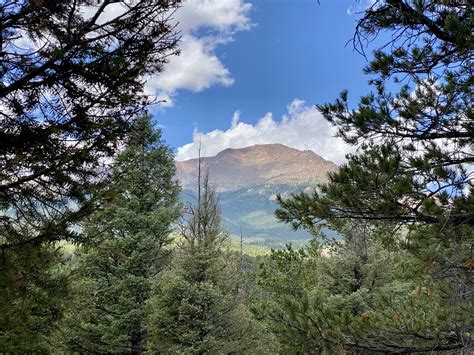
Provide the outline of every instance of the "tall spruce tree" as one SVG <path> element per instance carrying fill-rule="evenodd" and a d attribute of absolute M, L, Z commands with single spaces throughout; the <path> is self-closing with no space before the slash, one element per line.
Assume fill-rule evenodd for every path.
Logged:
<path fill-rule="evenodd" d="M 348 143 L 360 146 L 358 152 L 348 156 L 348 163 L 343 165 L 337 173 L 330 174 L 329 183 L 313 194 L 302 193 L 286 200 L 279 198 L 280 206 L 276 213 L 278 217 L 296 227 L 314 228 L 321 220 L 364 220 L 385 230 L 385 241 L 403 247 L 425 264 L 425 274 L 434 280 L 438 280 L 440 305 L 464 309 L 464 320 L 444 324 L 446 331 L 438 334 L 437 341 L 448 349 L 452 347 L 469 348 L 472 344 L 474 309 L 473 303 L 474 279 L 474 226 L 473 168 L 474 120 L 472 116 L 472 56 L 473 42 L 472 32 L 473 19 L 472 6 L 466 3 L 419 0 L 377 0 L 367 9 L 358 23 L 354 39 L 357 49 L 364 51 L 363 44 L 381 33 L 388 32 L 390 41 L 374 52 L 373 58 L 365 70 L 375 90 L 361 99 L 357 108 L 351 109 L 348 102 L 348 93 L 344 91 L 335 103 L 318 106 L 326 118 L 339 128 L 339 135 Z M 404 351 L 401 338 L 399 351 Z M 393 89 L 398 87 L 399 91 L 393 94 Z"/>
<path fill-rule="evenodd" d="M 169 17 L 180 1 L 51 0 L 45 1 L 7 0 L 0 3 L 0 161 L 0 337 L 6 337 L 8 344 L 23 343 L 26 349 L 34 351 L 37 337 L 46 334 L 59 316 L 62 302 L 57 285 L 65 286 L 64 279 L 58 280 L 57 270 L 62 262 L 55 244 L 59 240 L 82 241 L 84 236 L 78 226 L 82 220 L 102 203 L 96 191 L 110 185 L 110 175 L 104 163 L 116 154 L 118 147 L 125 144 L 134 122 L 153 99 L 144 93 L 143 87 L 146 77 L 159 73 L 168 56 L 176 53 L 177 34 Z"/>
<path fill-rule="evenodd" d="M 143 85 L 147 76 L 160 72 L 167 57 L 176 52 L 177 37 L 169 16 L 180 1 L 118 1 L 106 0 L 98 2 L 85 0 L 37 1 L 3 1 L 0 5 L 0 70 L 2 81 L 0 88 L 0 210 L 8 212 L 0 214 L 0 248 L 6 250 L 29 243 L 79 238 L 78 231 L 74 226 L 96 206 L 91 192 L 108 177 L 100 167 L 106 158 L 112 156 L 126 139 L 134 122 L 153 99 L 144 93 Z"/>
<path fill-rule="evenodd" d="M 67 345 L 68 350 L 92 352 L 115 352 L 136 354 L 145 351 L 148 336 L 146 303 L 150 295 L 152 279 L 156 277 L 166 263 L 169 252 L 170 232 L 180 213 L 180 206 L 178 202 L 179 189 L 177 184 L 173 179 L 175 172 L 174 160 L 171 151 L 160 139 L 160 132 L 152 129 L 149 116 L 144 116 L 135 127 L 134 136 L 129 144 L 114 162 L 112 178 L 113 186 L 107 193 L 109 201 L 107 205 L 87 221 L 85 231 L 91 241 L 80 248 L 77 257 L 77 278 L 74 285 L 74 298 L 69 307 L 66 321 L 63 327 L 63 338 Z"/>
<path fill-rule="evenodd" d="M 159 278 L 150 301 L 150 327 L 151 333 L 149 350 L 167 353 L 233 353 L 248 349 L 254 338 L 250 331 L 252 324 L 249 312 L 244 305 L 245 291 L 241 286 L 239 265 L 234 261 L 224 256 L 223 247 L 228 240 L 228 235 L 221 227 L 221 217 L 216 194 L 210 185 L 207 172 L 201 178 L 201 167 L 200 165 L 198 183 L 198 200 L 196 205 L 189 207 L 190 218 L 182 225 L 182 242 L 169 269 Z"/>

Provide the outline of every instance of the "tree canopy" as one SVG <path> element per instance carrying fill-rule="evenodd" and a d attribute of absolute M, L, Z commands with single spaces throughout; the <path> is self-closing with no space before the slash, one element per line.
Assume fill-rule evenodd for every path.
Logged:
<path fill-rule="evenodd" d="M 146 78 L 160 72 L 168 57 L 177 53 L 177 32 L 171 18 L 180 1 L 127 1 L 105 0 L 100 2 L 87 0 L 49 1 L 7 0 L 0 3 L 0 164 L 0 314 L 0 348 L 6 351 L 47 351 L 48 337 L 62 315 L 70 279 L 62 270 L 66 258 L 57 241 L 84 242 L 82 223 L 87 216 L 107 203 L 107 192 L 111 186 L 110 166 L 116 155 L 128 142 L 137 120 L 155 100 L 144 92 Z"/>
<path fill-rule="evenodd" d="M 126 140 L 133 122 L 153 100 L 143 92 L 145 78 L 160 71 L 167 57 L 176 53 L 177 33 L 169 18 L 180 1 L 117 1 L 107 0 L 99 2 L 83 1 L 8 1 L 0 3 L 1 38 L 0 43 L 0 71 L 2 78 L 0 90 L 0 207 L 3 212 L 0 218 L 1 248 L 9 248 L 26 243 L 78 238 L 77 229 L 72 227 L 94 208 L 93 190 L 107 178 L 106 162 Z"/>
<path fill-rule="evenodd" d="M 113 187 L 107 193 L 109 201 L 105 207 L 86 220 L 85 231 L 89 241 L 79 248 L 74 272 L 71 302 L 68 306 L 65 320 L 61 325 L 62 338 L 67 345 L 66 350 L 93 352 L 111 352 L 109 351 L 140 353 L 147 349 L 146 344 L 149 334 L 147 325 L 148 313 L 146 303 L 150 296 L 152 283 L 167 264 L 170 252 L 170 233 L 180 214 L 179 187 L 174 180 L 175 168 L 173 156 L 169 148 L 162 142 L 159 131 L 153 130 L 148 116 L 144 116 L 134 126 L 134 132 L 129 144 L 117 157 L 113 165 L 112 181 Z"/>
<path fill-rule="evenodd" d="M 361 98 L 357 108 L 350 109 L 348 102 L 348 91 L 343 91 L 337 102 L 318 106 L 324 116 L 338 128 L 339 135 L 348 143 L 358 145 L 360 154 L 351 155 L 339 172 L 330 176 L 331 183 L 322 188 L 323 195 L 316 194 L 309 200 L 303 195 L 283 204 L 284 209 L 278 212 L 281 219 L 298 224 L 311 224 L 321 217 L 388 220 L 404 223 L 420 222 L 431 223 L 442 223 L 446 220 L 457 225 L 473 225 L 472 205 L 473 171 L 474 156 L 472 150 L 474 131 L 472 112 L 472 62 L 470 53 L 474 45 L 470 32 L 473 20 L 470 6 L 460 4 L 448 6 L 436 1 L 411 1 L 392 0 L 375 2 L 364 14 L 357 26 L 353 44 L 362 49 L 365 41 L 370 42 L 379 34 L 385 38 L 390 35 L 390 41 L 374 52 L 372 60 L 365 69 L 375 90 Z M 313 207 L 297 211 L 299 204 Z M 399 85 L 399 91 L 394 93 L 386 88 L 395 89 Z"/>
<path fill-rule="evenodd" d="M 365 54 L 366 44 L 386 42 L 374 51 L 365 70 L 374 91 L 361 98 L 356 108 L 350 108 L 347 91 L 343 91 L 335 102 L 317 106 L 324 117 L 338 128 L 338 135 L 348 143 L 357 146 L 357 152 L 347 156 L 347 162 L 341 166 L 338 172 L 329 174 L 329 182 L 313 193 L 302 193 L 285 200 L 279 196 L 280 207 L 276 212 L 277 217 L 299 228 L 319 229 L 320 224 L 326 221 L 336 229 L 348 223 L 366 222 L 379 232 L 373 235 L 388 246 L 401 248 L 426 265 L 425 276 L 438 281 L 440 305 L 449 305 L 453 311 L 460 306 L 468 320 L 473 318 L 473 303 L 474 189 L 474 122 L 472 108 L 472 57 L 473 41 L 471 31 L 473 23 L 472 6 L 459 2 L 380 0 L 374 2 L 363 14 L 357 25 L 354 41 L 355 48 Z M 472 346 L 472 323 L 467 322 L 466 329 L 448 321 L 444 326 L 451 330 L 439 335 L 446 348 Z"/>
<path fill-rule="evenodd" d="M 0 351 L 8 352 L 177 353 L 338 353 L 342 354 L 470 352 L 474 349 L 474 122 L 472 108 L 472 31 L 474 18 L 470 1 L 374 0 L 361 12 L 353 39 L 354 49 L 369 60 L 365 70 L 372 90 L 353 106 L 346 90 L 332 103 L 316 105 L 323 116 L 337 128 L 338 136 L 356 149 L 336 172 L 330 173 L 326 184 L 286 198 L 277 195 L 279 206 L 275 216 L 296 228 L 307 228 L 315 237 L 300 251 L 291 246 L 256 258 L 244 255 L 242 234 L 239 254 L 230 251 L 233 243 L 222 226 L 218 197 L 199 161 L 196 203 L 185 207 L 181 223 L 176 223 L 183 212 L 172 151 L 165 145 L 146 110 L 155 100 L 145 92 L 146 79 L 160 72 L 169 56 L 177 54 L 178 34 L 172 18 L 181 1 L 4 0 L 0 4 L 0 320 Z M 338 233 L 334 240 L 323 233 L 324 225 Z"/>
<path fill-rule="evenodd" d="M 255 336 L 251 333 L 253 325 L 249 311 L 244 303 L 249 297 L 243 283 L 241 265 L 224 253 L 224 245 L 229 242 L 229 236 L 221 225 L 221 216 L 216 193 L 210 184 L 208 172 L 201 175 L 201 165 L 199 165 L 198 192 L 196 205 L 188 206 L 189 217 L 182 223 L 181 230 L 182 241 L 169 268 L 156 282 L 153 295 L 150 299 L 150 324 L 151 332 L 150 345 L 152 350 L 176 353 L 230 353 L 248 350 L 255 341 Z"/>

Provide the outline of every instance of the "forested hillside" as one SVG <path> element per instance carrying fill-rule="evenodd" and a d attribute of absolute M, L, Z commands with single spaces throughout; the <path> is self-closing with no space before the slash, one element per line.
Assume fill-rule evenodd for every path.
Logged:
<path fill-rule="evenodd" d="M 327 173 L 337 171 L 337 166 L 333 163 L 324 159 L 311 151 L 302 151 L 279 144 L 268 144 L 266 145 L 257 145 L 240 149 L 227 149 L 212 157 L 205 157 L 201 159 L 202 169 L 209 172 L 210 182 L 218 192 L 220 206 L 223 219 L 223 225 L 235 239 L 243 235 L 246 244 L 259 245 L 276 248 L 283 248 L 288 243 L 300 246 L 305 245 L 311 238 L 310 233 L 303 230 L 293 231 L 291 227 L 278 221 L 273 213 L 278 206 L 275 196 L 279 194 L 288 196 L 293 193 L 314 190 L 319 183 L 327 181 Z M 196 200 L 198 159 L 177 162 L 177 178 L 182 186 L 182 200 L 190 203 Z M 325 229 L 332 237 L 335 233 Z"/>
<path fill-rule="evenodd" d="M 317 102 L 314 108 L 351 152 L 339 167 L 311 151 L 301 151 L 275 143 L 221 151 L 217 156 L 176 162 L 173 149 L 163 139 L 164 131 L 176 129 L 159 123 L 178 95 L 170 77 L 195 94 L 217 81 L 227 88 L 234 82 L 215 47 L 232 42 L 238 31 L 250 31 L 254 26 L 246 17 L 252 7 L 241 1 L 91 1 L 79 0 L 44 1 L 10 0 L 0 2 L 0 111 L 0 353 L 251 354 L 468 354 L 474 353 L 474 126 L 472 103 L 473 11 L 470 1 L 392 0 L 356 1 L 358 11 L 351 46 L 368 61 L 364 69 L 371 91 L 354 100 L 345 89 L 333 103 Z M 267 133 L 277 127 L 267 116 L 259 123 Z M 248 242 L 279 247 L 271 251 L 244 244 Z M 269 210 L 275 208 L 274 217 L 286 228 L 276 227 Z M 192 66 L 192 83 L 183 75 Z M 194 65 L 208 60 L 207 71 Z M 150 94 L 150 83 L 162 86 Z M 213 100 L 212 105 L 225 105 L 225 100 Z M 297 125 L 286 116 L 282 124 Z M 232 128 L 238 127 L 238 117 L 233 117 Z M 207 99 L 201 106 L 213 111 Z M 314 2 L 317 11 L 328 9 Z M 306 124 L 311 116 L 302 111 Z M 287 108 L 294 113 L 302 105 Z M 294 38 L 308 34 L 295 31 Z M 208 79 L 209 72 L 221 77 Z"/>

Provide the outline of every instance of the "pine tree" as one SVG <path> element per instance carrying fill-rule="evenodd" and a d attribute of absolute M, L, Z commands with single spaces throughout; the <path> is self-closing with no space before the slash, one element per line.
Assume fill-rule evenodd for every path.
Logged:
<path fill-rule="evenodd" d="M 325 251 L 315 242 L 304 250 L 295 250 L 290 247 L 286 250 L 273 252 L 270 258 L 259 269 L 258 283 L 267 296 L 257 301 L 254 309 L 258 317 L 265 322 L 280 342 L 283 352 L 294 353 L 382 353 L 387 354 L 412 353 L 427 353 L 460 349 L 469 345 L 473 320 L 466 315 L 466 306 L 459 303 L 446 303 L 444 297 L 444 285 L 425 273 L 425 264 L 405 251 L 395 248 L 388 249 L 378 238 L 379 231 L 371 229 L 369 225 L 352 223 L 338 230 L 345 240 L 326 245 Z"/>
<path fill-rule="evenodd" d="M 58 291 L 63 288 L 65 279 L 55 274 L 62 264 L 61 253 L 55 252 L 57 241 L 81 242 L 84 238 L 83 229 L 78 227 L 85 218 L 103 203 L 97 191 L 110 185 L 110 175 L 106 164 L 128 140 L 133 124 L 153 99 L 143 92 L 143 78 L 160 72 L 168 57 L 176 53 L 177 33 L 168 16 L 179 5 L 178 1 L 131 1 L 49 0 L 45 1 L 7 0 L 0 3 L 0 194 L 0 314 L 4 317 L 0 322 L 0 337 L 6 337 L 8 344 L 23 344 L 32 351 L 44 349 L 34 346 L 60 316 L 62 300 Z M 21 279 L 21 289 L 9 282 L 17 277 Z M 12 314 L 16 314 L 22 325 L 12 319 Z"/>
<path fill-rule="evenodd" d="M 369 39 L 381 31 L 390 31 L 395 39 L 374 53 L 374 57 L 364 72 L 372 75 L 371 81 L 376 91 L 362 98 L 357 109 L 349 109 L 348 94 L 345 90 L 335 103 L 318 106 L 326 118 L 339 128 L 339 135 L 351 144 L 359 144 L 360 152 L 349 156 L 348 163 L 343 165 L 338 173 L 330 174 L 330 183 L 322 187 L 322 193 L 311 196 L 304 193 L 285 202 L 280 199 L 282 207 L 277 214 L 283 220 L 294 223 L 295 227 L 312 225 L 322 218 L 347 218 L 367 220 L 387 220 L 402 224 L 448 225 L 452 231 L 458 228 L 461 238 L 474 223 L 472 207 L 472 165 L 474 161 L 471 150 L 474 136 L 474 127 L 472 118 L 471 65 L 470 51 L 474 44 L 470 33 L 473 21 L 471 7 L 459 2 L 448 6 L 435 1 L 378 0 L 368 9 L 358 24 L 355 39 Z M 401 85 L 399 93 L 393 94 L 384 87 L 390 78 Z"/>
<path fill-rule="evenodd" d="M 78 253 L 77 270 L 79 276 L 75 282 L 75 297 L 68 311 L 68 316 L 64 326 L 64 338 L 69 350 L 92 352 L 123 352 L 137 354 L 146 350 L 146 341 L 148 336 L 146 303 L 150 295 L 152 279 L 158 275 L 166 263 L 169 254 L 170 232 L 180 213 L 180 207 L 178 203 L 178 185 L 173 180 L 175 169 L 173 157 L 169 148 L 163 144 L 159 136 L 160 132 L 152 130 L 149 117 L 144 117 L 139 121 L 132 141 L 116 159 L 113 169 L 113 188 L 108 193 L 109 203 L 86 223 L 86 233 L 92 241 L 80 248 Z"/>
<path fill-rule="evenodd" d="M 248 331 L 251 326 L 250 314 L 242 303 L 245 298 L 244 291 L 241 287 L 239 266 L 236 262 L 226 258 L 222 248 L 229 238 L 221 226 L 221 218 L 216 193 L 209 184 L 208 175 L 199 173 L 198 184 L 198 200 L 196 205 L 189 208 L 190 217 L 182 226 L 182 241 L 171 266 L 159 279 L 154 288 L 154 292 L 150 302 L 151 350 L 169 353 L 230 353 L 246 349 L 254 338 Z"/>
<path fill-rule="evenodd" d="M 143 92 L 143 77 L 159 73 L 168 56 L 176 53 L 177 38 L 173 24 L 169 22 L 169 15 L 180 3 L 176 1 L 115 1 L 107 0 L 98 2 L 69 0 L 33 1 L 4 1 L 0 5 L 0 74 L 2 81 L 0 88 L 0 209 L 5 212 L 0 220 L 0 249 L 10 249 L 25 244 L 80 238 L 76 225 L 98 205 L 92 199 L 95 189 L 109 184 L 103 167 L 106 160 L 114 155 L 127 139 L 134 122 L 144 111 L 152 99 Z M 104 22 L 104 15 L 119 13 Z"/>
<path fill-rule="evenodd" d="M 375 51 L 365 72 L 371 75 L 370 83 L 374 86 L 374 92 L 362 97 L 357 108 L 350 108 L 347 91 L 342 92 L 340 98 L 334 103 L 317 106 L 324 116 L 338 128 L 339 134 L 347 143 L 357 145 L 358 152 L 348 156 L 348 162 L 337 172 L 329 175 L 329 183 L 313 194 L 302 193 L 286 200 L 279 198 L 280 206 L 276 215 L 296 228 L 303 227 L 313 229 L 324 219 L 334 223 L 338 220 L 359 220 L 372 223 L 372 228 L 380 228 L 387 244 L 402 247 L 424 264 L 426 277 L 438 281 L 439 306 L 448 305 L 453 309 L 464 308 L 464 319 L 444 323 L 437 339 L 446 349 L 472 347 L 473 291 L 474 230 L 473 163 L 472 149 L 474 134 L 472 107 L 472 6 L 459 2 L 445 3 L 425 0 L 377 0 L 367 9 L 358 23 L 354 41 L 360 51 L 364 50 L 363 43 L 370 43 L 378 33 L 388 32 L 390 41 Z M 411 351 L 400 337 L 400 350 Z"/>

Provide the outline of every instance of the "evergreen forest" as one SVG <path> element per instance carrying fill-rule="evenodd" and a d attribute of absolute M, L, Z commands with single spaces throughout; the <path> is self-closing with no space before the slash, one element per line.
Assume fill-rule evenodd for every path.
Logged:
<path fill-rule="evenodd" d="M 195 196 L 183 201 L 176 173 L 174 150 L 163 140 L 163 129 L 150 110 L 157 101 L 146 91 L 144 78 L 161 75 L 170 59 L 180 55 L 181 34 L 170 15 L 186 5 L 186 1 L 1 0 L 0 5 L 0 353 L 239 354 L 470 354 L 474 353 L 474 203 L 473 30 L 474 18 L 472 1 L 400 0 L 374 0 L 361 12 L 348 45 L 368 60 L 362 69 L 372 89 L 357 99 L 342 86 L 340 96 L 329 102 L 315 102 L 316 108 L 336 130 L 336 135 L 355 148 L 344 163 L 314 189 L 276 196 L 275 217 L 293 233 L 307 232 L 312 239 L 304 244 L 250 251 L 242 246 L 242 235 L 233 238 L 223 224 L 218 192 L 206 167 L 199 165 Z M 111 19 L 100 17 L 115 3 L 124 3 L 125 12 Z M 27 38 L 32 47 L 18 46 L 19 38 Z M 85 5 L 95 10 L 86 16 Z"/>

